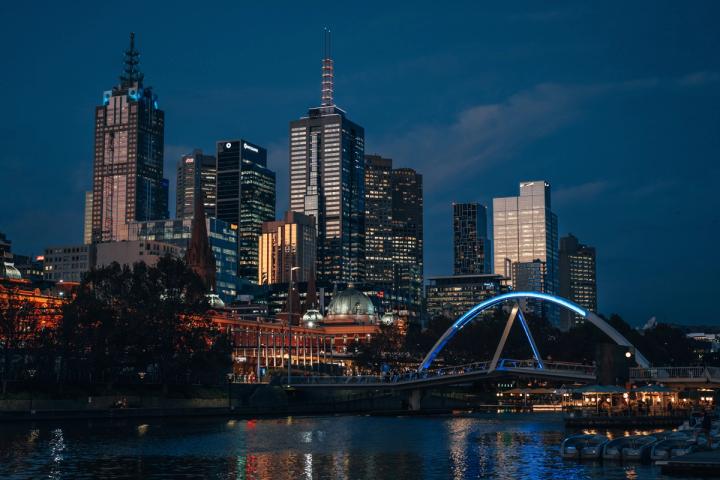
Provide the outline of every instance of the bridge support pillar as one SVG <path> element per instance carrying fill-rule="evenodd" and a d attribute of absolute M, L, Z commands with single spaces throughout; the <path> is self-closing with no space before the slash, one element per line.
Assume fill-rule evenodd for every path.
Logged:
<path fill-rule="evenodd" d="M 421 410 L 421 403 L 424 396 L 423 390 L 419 389 L 414 389 L 416 390 L 411 390 L 407 396 L 407 400 L 408 410 L 413 411 L 417 411 Z"/>

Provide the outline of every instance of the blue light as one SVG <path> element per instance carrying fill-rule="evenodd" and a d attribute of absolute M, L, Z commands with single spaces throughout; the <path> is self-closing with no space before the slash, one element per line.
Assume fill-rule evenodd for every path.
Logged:
<path fill-rule="evenodd" d="M 440 339 L 426 357 L 421 365 L 419 370 L 425 370 L 430 366 L 435 358 L 453 336 L 468 323 L 483 311 L 493 306 L 511 299 L 522 298 L 531 298 L 548 301 L 557 304 L 573 311 L 583 317 L 587 317 L 589 312 L 578 305 L 574 303 L 559 297 L 545 293 L 528 291 L 513 291 L 486 300 L 478 304 L 460 317 L 444 335 Z"/>

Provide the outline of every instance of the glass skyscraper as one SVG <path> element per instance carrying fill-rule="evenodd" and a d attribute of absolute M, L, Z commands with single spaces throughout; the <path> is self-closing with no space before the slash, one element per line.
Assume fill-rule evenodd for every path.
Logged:
<path fill-rule="evenodd" d="M 423 227 L 423 177 L 414 170 L 409 168 L 392 169 L 391 175 L 392 197 L 392 254 L 394 273 L 394 286 L 395 292 L 406 304 L 413 315 L 419 315 L 422 301 L 424 262 L 423 250 L 424 246 Z"/>
<path fill-rule="evenodd" d="M 365 178 L 365 222 L 366 282 L 393 284 L 393 232 L 392 227 L 393 211 L 392 160 L 376 155 L 366 155 Z"/>
<path fill-rule="evenodd" d="M 263 222 L 275 220 L 276 186 L 276 174 L 267 168 L 267 150 L 243 139 L 217 142 L 217 195 L 216 218 L 238 226 L 238 278 L 256 284 L 258 277 L 258 244 Z"/>
<path fill-rule="evenodd" d="M 216 186 L 217 172 L 215 156 L 203 154 L 202 150 L 197 149 L 190 154 L 184 155 L 179 159 L 177 166 L 176 193 L 176 218 L 192 218 L 194 214 L 195 195 L 202 192 L 206 217 L 214 217 L 216 206 Z"/>
<path fill-rule="evenodd" d="M 344 111 L 335 106 L 333 85 L 334 71 L 333 61 L 327 48 L 322 64 L 321 106 L 309 109 L 307 117 L 290 122 L 290 193 L 290 210 L 314 216 L 316 221 L 318 251 L 317 256 L 317 270 L 318 282 L 352 282 L 363 281 L 365 274 L 365 180 L 364 129 L 348 119 Z"/>
<path fill-rule="evenodd" d="M 130 34 L 130 47 L 125 52 L 124 68 L 119 84 L 103 94 L 103 104 L 95 108 L 95 141 L 93 174 L 92 229 L 92 242 L 120 241 L 127 239 L 129 222 L 168 218 L 168 182 L 163 178 L 164 112 L 158 109 L 157 97 L 150 88 L 143 85 L 143 75 L 138 68 L 139 53 L 134 44 L 134 34 Z"/>
<path fill-rule="evenodd" d="M 454 274 L 458 275 L 479 274 L 490 273 L 491 267 L 489 241 L 487 237 L 487 206 L 477 203 L 453 203 Z"/>
<path fill-rule="evenodd" d="M 596 252 L 595 247 L 582 244 L 574 235 L 570 234 L 560 239 L 559 262 L 559 295 L 564 297 L 593 312 L 597 312 Z M 560 324 L 561 328 L 568 329 L 582 321 L 581 317 L 566 310 L 561 311 Z"/>

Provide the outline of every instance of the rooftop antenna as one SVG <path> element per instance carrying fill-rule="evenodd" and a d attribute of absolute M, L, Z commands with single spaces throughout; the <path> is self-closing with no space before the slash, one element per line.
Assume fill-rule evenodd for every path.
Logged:
<path fill-rule="evenodd" d="M 130 36 L 129 48 L 125 51 L 124 60 L 123 71 L 120 77 L 121 82 L 121 86 L 126 87 L 131 86 L 135 82 L 141 83 L 143 79 L 143 75 L 139 69 L 139 59 L 140 53 L 135 47 L 135 33 L 131 31 Z"/>
<path fill-rule="evenodd" d="M 333 97 L 334 91 L 334 69 L 331 51 L 331 32 L 329 28 L 325 27 L 324 30 L 324 57 L 322 61 L 322 73 L 321 106 L 325 107 L 334 105 L 334 101 Z"/>

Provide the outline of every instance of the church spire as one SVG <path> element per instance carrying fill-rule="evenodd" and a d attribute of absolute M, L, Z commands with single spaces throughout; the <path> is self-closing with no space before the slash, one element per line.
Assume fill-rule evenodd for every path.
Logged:
<path fill-rule="evenodd" d="M 216 280 L 215 276 L 216 272 L 215 259 L 209 242 L 206 223 L 205 209 L 202 190 L 198 190 L 195 195 L 194 204 L 194 213 L 191 225 L 191 236 L 188 248 L 186 252 L 186 261 L 189 267 L 198 274 L 209 291 L 215 292 Z"/>
<path fill-rule="evenodd" d="M 333 61 L 331 53 L 331 31 L 326 27 L 324 30 L 324 57 L 322 61 L 322 73 L 321 96 L 321 106 L 325 107 L 334 105 L 334 70 Z"/>
<path fill-rule="evenodd" d="M 141 84 L 144 76 L 139 69 L 139 59 L 140 53 L 135 47 L 135 32 L 130 32 L 130 41 L 129 48 L 125 51 L 123 71 L 120 77 L 121 87 L 130 87 L 136 82 Z"/>

